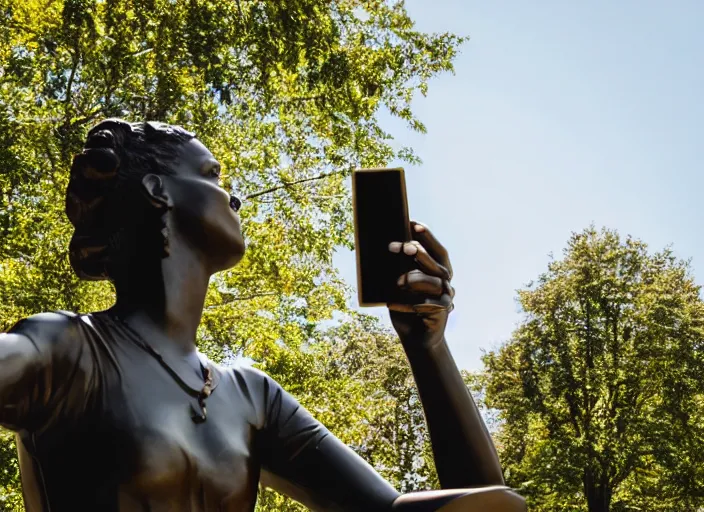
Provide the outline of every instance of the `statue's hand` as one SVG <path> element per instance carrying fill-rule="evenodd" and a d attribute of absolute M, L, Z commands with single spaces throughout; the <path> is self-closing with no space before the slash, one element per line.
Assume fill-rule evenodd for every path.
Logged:
<path fill-rule="evenodd" d="M 412 221 L 411 226 L 414 240 L 410 242 L 392 242 L 389 247 L 390 252 L 403 252 L 408 258 L 413 258 L 419 268 L 399 276 L 398 285 L 416 299 L 413 304 L 388 304 L 392 323 L 403 344 L 408 347 L 415 345 L 428 346 L 435 344 L 443 339 L 448 316 L 452 310 L 455 291 L 450 282 L 452 278 L 452 268 L 447 251 L 438 241 L 425 225 Z"/>

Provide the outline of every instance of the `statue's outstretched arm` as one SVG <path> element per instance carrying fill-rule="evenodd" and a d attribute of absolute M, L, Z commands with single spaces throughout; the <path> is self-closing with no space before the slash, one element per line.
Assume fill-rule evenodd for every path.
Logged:
<path fill-rule="evenodd" d="M 74 379 L 81 374 L 81 365 L 83 346 L 73 333 L 77 325 L 68 314 L 58 313 L 44 313 L 22 320 L 8 332 L 0 334 L 0 425 L 14 431 L 25 430 L 36 431 L 48 425 L 60 411 L 64 415 L 68 408 L 64 406 L 68 399 L 69 379 Z"/>
<path fill-rule="evenodd" d="M 23 421 L 29 416 L 29 412 L 32 407 L 32 399 L 37 389 L 37 379 L 43 368 L 42 356 L 32 341 L 25 334 L 3 333 L 0 336 L 0 425 L 6 428 L 17 430 L 23 428 Z"/>

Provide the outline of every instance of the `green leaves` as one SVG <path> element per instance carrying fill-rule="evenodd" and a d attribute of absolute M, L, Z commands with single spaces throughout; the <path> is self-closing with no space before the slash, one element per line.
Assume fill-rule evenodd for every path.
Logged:
<path fill-rule="evenodd" d="M 688 263 L 676 259 L 669 249 L 651 255 L 643 242 L 629 238 L 623 240 L 615 231 L 588 229 L 570 238 L 562 260 L 553 261 L 533 286 L 518 293 L 526 319 L 502 348 L 485 356 L 487 405 L 498 410 L 502 422 L 499 437 L 510 483 L 524 489 L 537 511 L 589 506 L 588 510 L 629 510 L 637 502 L 649 510 L 682 510 L 659 499 L 669 495 L 679 503 L 702 504 L 700 493 L 704 430 L 701 423 L 691 419 L 702 415 L 701 398 L 704 394 L 701 326 L 704 316 L 699 287 L 693 282 Z"/>

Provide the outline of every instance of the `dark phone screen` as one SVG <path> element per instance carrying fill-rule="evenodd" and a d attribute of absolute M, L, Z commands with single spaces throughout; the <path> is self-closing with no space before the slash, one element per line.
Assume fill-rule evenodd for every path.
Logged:
<path fill-rule="evenodd" d="M 387 249 L 391 241 L 410 241 L 410 228 L 403 170 L 399 169 L 384 169 L 357 171 L 353 173 L 353 184 L 355 199 L 355 226 L 359 295 L 360 305 L 383 304 L 393 302 L 406 302 L 396 283 L 401 274 L 414 268 L 413 259 L 405 255 L 392 253 Z"/>

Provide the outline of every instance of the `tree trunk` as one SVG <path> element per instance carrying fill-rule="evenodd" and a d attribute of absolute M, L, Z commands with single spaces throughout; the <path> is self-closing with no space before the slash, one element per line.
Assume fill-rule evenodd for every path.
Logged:
<path fill-rule="evenodd" d="M 593 471 L 587 470 L 584 477 L 585 489 L 585 494 L 587 501 L 589 512 L 609 512 L 612 495 L 612 490 L 608 484 L 603 482 L 594 482 Z"/>

